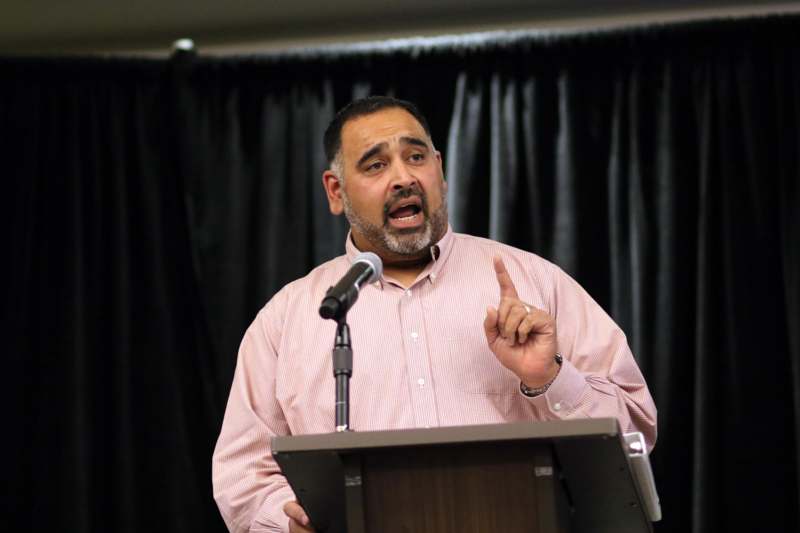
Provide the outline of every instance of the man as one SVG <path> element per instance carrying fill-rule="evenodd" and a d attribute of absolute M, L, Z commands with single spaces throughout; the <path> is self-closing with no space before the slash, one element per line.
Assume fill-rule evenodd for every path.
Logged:
<path fill-rule="evenodd" d="M 271 436 L 329 432 L 334 430 L 334 383 L 330 353 L 335 331 L 335 322 L 322 320 L 316 312 L 326 290 L 346 272 L 353 257 L 361 251 L 375 252 L 384 262 L 383 279 L 362 288 L 358 303 L 348 313 L 354 348 L 354 372 L 351 384 L 351 424 L 355 431 L 612 416 L 618 419 L 624 431 L 642 431 L 651 447 L 656 437 L 656 408 L 620 329 L 576 282 L 554 265 L 534 255 L 489 240 L 453 233 L 447 223 L 446 189 L 440 152 L 435 150 L 426 121 L 412 104 L 385 97 L 373 97 L 353 102 L 338 113 L 325 133 L 325 149 L 331 166 L 322 176 L 332 214 L 345 214 L 351 227 L 344 255 L 326 263 L 279 291 L 260 312 L 243 339 L 221 435 L 214 454 L 213 473 L 215 497 L 230 531 L 314 531 L 269 453 Z"/>

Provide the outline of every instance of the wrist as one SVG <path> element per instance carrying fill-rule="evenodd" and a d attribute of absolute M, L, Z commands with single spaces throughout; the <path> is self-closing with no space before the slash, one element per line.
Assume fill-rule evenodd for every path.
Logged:
<path fill-rule="evenodd" d="M 545 381 L 545 383 L 539 383 L 537 384 L 535 380 L 526 380 L 524 379 L 520 381 L 520 390 L 523 395 L 530 397 L 538 396 L 545 393 L 555 380 L 557 377 L 563 362 L 563 356 L 557 352 L 554 355 L 552 365 L 553 369 L 551 377 Z M 528 385 L 532 383 L 537 386 Z"/>

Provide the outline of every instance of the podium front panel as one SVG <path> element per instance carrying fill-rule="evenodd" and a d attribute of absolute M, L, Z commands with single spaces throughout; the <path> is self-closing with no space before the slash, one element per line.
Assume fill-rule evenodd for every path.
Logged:
<path fill-rule="evenodd" d="M 320 533 L 354 533 L 433 532 L 438 533 L 495 531 L 537 533 L 643 533 L 652 531 L 631 474 L 615 419 L 596 419 L 427 429 L 282 437 L 273 439 L 273 453 L 297 496 Z"/>

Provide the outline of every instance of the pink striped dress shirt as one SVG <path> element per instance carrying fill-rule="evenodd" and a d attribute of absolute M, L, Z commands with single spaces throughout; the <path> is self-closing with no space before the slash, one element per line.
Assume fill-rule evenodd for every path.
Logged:
<path fill-rule="evenodd" d="M 355 431 L 598 417 L 617 417 L 624 431 L 642 431 L 650 449 L 656 438 L 656 407 L 621 330 L 591 297 L 557 266 L 533 254 L 492 241 L 448 231 L 436 248 L 435 258 L 407 290 L 386 277 L 362 289 L 358 301 L 348 314 L 354 354 L 350 422 Z M 318 307 L 326 290 L 344 274 L 358 251 L 348 237 L 345 254 L 314 269 L 308 275 L 285 286 L 265 305 L 244 335 L 221 432 L 213 458 L 214 497 L 230 531 L 288 532 L 288 520 L 282 511 L 283 504 L 295 497 L 270 454 L 270 437 L 334 431 L 334 383 L 331 353 L 336 323 L 319 318 Z M 564 358 L 561 370 L 546 394 L 530 399 L 519 392 L 519 379 L 499 363 L 487 345 L 483 326 L 487 305 L 498 305 L 500 292 L 492 262 L 494 255 L 501 255 L 522 301 L 547 311 L 556 319 L 559 349 Z"/>

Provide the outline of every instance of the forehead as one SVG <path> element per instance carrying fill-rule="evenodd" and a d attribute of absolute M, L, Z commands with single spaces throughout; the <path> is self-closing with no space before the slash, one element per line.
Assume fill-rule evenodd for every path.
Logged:
<path fill-rule="evenodd" d="M 360 154 L 378 144 L 397 142 L 403 137 L 416 137 L 428 142 L 427 134 L 421 124 L 409 113 L 401 108 L 388 108 L 370 114 L 357 117 L 346 122 L 342 128 L 341 145 L 343 155 L 352 154 Z"/>

